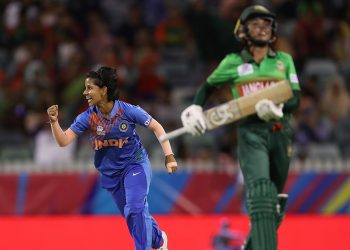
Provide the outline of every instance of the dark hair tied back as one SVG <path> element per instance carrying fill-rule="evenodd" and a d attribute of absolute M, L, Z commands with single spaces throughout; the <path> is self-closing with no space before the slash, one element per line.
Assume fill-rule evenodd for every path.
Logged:
<path fill-rule="evenodd" d="M 119 98 L 119 95 L 117 87 L 117 83 L 118 79 L 117 70 L 113 68 L 104 66 L 102 66 L 96 71 L 91 71 L 87 73 L 87 78 L 89 78 L 93 79 L 95 84 L 100 87 L 107 87 L 107 90 L 108 100 L 111 101 L 115 100 Z"/>

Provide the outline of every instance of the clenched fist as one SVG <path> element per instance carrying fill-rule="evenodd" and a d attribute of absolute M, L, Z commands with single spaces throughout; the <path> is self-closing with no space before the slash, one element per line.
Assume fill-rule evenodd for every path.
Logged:
<path fill-rule="evenodd" d="M 54 123 L 57 122 L 58 118 L 58 105 L 54 105 L 50 106 L 47 110 L 47 112 L 49 117 L 50 123 Z"/>

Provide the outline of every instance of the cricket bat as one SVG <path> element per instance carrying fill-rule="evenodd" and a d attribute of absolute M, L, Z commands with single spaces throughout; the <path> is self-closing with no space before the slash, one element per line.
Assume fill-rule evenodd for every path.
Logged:
<path fill-rule="evenodd" d="M 236 121 L 253 114 L 256 113 L 255 106 L 257 102 L 263 99 L 268 99 L 274 102 L 275 104 L 279 104 L 286 101 L 292 97 L 293 93 L 289 83 L 287 80 L 282 80 L 265 88 L 251 94 L 230 101 L 214 107 L 204 111 L 204 114 L 208 131 L 216 128 Z M 175 138 L 188 132 L 184 126 L 180 128 L 172 131 L 160 137 L 159 139 L 161 142 L 167 140 Z"/>

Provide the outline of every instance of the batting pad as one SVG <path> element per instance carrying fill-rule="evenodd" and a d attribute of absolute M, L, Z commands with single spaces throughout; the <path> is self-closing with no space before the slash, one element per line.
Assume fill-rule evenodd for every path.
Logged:
<path fill-rule="evenodd" d="M 278 197 L 278 203 L 276 208 L 277 214 L 276 222 L 277 230 L 280 225 L 284 217 L 286 212 L 286 208 L 288 199 L 288 195 L 286 194 L 278 194 L 277 199 Z M 253 250 L 252 246 L 252 242 L 251 235 L 249 234 L 244 244 L 243 249 L 244 250 Z"/>
<path fill-rule="evenodd" d="M 260 250 L 277 250 L 277 214 L 276 207 L 278 202 L 277 195 L 277 190 L 274 184 L 270 180 L 266 179 L 258 179 L 248 186 L 247 193 L 247 206 L 251 222 L 251 234 L 252 248 Z"/>
<path fill-rule="evenodd" d="M 287 206 L 288 196 L 287 194 L 278 194 L 277 214 L 277 229 L 282 222 L 286 213 Z"/>

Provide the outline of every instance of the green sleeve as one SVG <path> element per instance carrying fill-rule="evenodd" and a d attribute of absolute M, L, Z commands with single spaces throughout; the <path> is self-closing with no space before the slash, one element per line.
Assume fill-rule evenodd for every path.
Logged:
<path fill-rule="evenodd" d="M 283 110 L 284 113 L 291 113 L 296 110 L 299 106 L 300 102 L 300 91 L 298 90 L 293 90 L 293 97 L 287 101 L 284 105 Z"/>
<path fill-rule="evenodd" d="M 236 67 L 234 66 L 235 60 L 235 55 L 232 53 L 225 56 L 225 57 L 214 70 L 207 78 L 207 79 L 201 86 L 198 90 L 194 99 L 194 104 L 198 105 L 203 106 L 208 98 L 213 92 L 217 87 L 220 87 L 224 85 L 233 80 L 236 71 Z"/>
<path fill-rule="evenodd" d="M 299 106 L 300 102 L 300 93 L 301 89 L 299 83 L 298 77 L 296 72 L 295 67 L 293 60 L 293 59 L 290 54 L 285 54 L 287 57 L 287 69 L 286 74 L 287 72 L 287 78 L 289 81 L 291 85 L 291 87 L 293 91 L 293 97 L 287 101 L 284 105 L 283 111 L 286 113 L 291 113 L 296 110 Z"/>
<path fill-rule="evenodd" d="M 300 90 L 300 87 L 298 77 L 296 72 L 294 63 L 292 57 L 288 54 L 286 54 L 287 58 L 287 69 L 286 74 L 287 72 L 287 78 L 291 84 L 292 90 Z"/>
<path fill-rule="evenodd" d="M 233 81 L 233 79 L 236 74 L 236 70 L 235 59 L 235 55 L 232 53 L 225 56 L 225 57 L 208 77 L 207 79 L 207 83 L 213 86 L 218 86 L 226 84 L 228 82 Z"/>
<path fill-rule="evenodd" d="M 207 82 L 204 82 L 200 87 L 197 92 L 195 96 L 194 101 L 193 103 L 197 105 L 203 106 L 208 98 L 211 94 L 214 91 L 215 87 L 211 85 Z"/>

